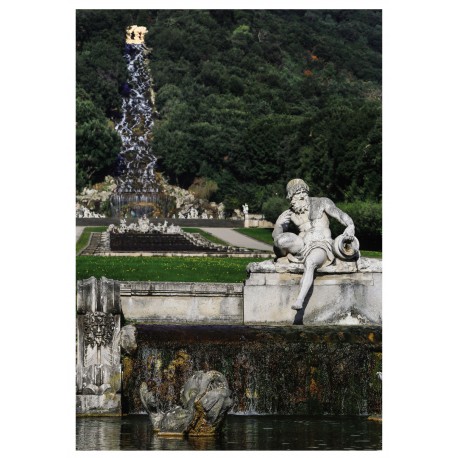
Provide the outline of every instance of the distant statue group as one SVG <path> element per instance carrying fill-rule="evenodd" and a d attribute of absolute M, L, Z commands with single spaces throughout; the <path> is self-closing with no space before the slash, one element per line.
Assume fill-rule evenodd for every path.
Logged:
<path fill-rule="evenodd" d="M 322 197 L 309 197 L 309 186 L 301 179 L 296 178 L 288 182 L 286 189 L 287 198 L 290 202 L 290 208 L 282 213 L 277 219 L 272 234 L 274 241 L 274 251 L 277 257 L 277 262 L 284 263 L 304 263 L 304 270 L 299 295 L 291 308 L 297 310 L 302 309 L 304 301 L 313 282 L 314 273 L 317 268 L 324 267 L 334 262 L 336 256 L 345 260 L 355 259 L 358 255 L 358 243 L 355 237 L 355 228 L 352 218 L 337 207 L 330 199 Z M 333 242 L 329 225 L 329 216 L 334 218 L 346 227 L 343 234 Z"/>

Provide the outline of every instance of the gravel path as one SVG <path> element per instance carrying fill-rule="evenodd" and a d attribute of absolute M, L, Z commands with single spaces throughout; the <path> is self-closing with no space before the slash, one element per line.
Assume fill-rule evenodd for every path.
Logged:
<path fill-rule="evenodd" d="M 85 228 L 85 226 L 76 226 L 76 242 L 77 242 Z"/>
<path fill-rule="evenodd" d="M 273 246 L 256 240 L 250 237 L 244 235 L 230 228 L 217 228 L 201 227 L 201 229 L 230 244 L 234 246 L 242 247 L 266 251 L 273 251 Z"/>

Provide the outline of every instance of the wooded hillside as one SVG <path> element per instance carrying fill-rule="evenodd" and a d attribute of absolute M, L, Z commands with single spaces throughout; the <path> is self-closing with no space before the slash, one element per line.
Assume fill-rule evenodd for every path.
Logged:
<path fill-rule="evenodd" d="M 153 50 L 149 57 L 159 115 L 153 131 L 153 151 L 158 159 L 158 169 L 174 184 L 209 191 L 211 200 L 224 201 L 227 209 L 238 208 L 246 202 L 252 211 L 261 211 L 263 202 L 277 195 L 283 198 L 286 181 L 295 177 L 304 178 L 310 185 L 312 195 L 325 195 L 337 202 L 362 200 L 380 203 L 382 190 L 381 63 L 382 41 L 381 10 L 218 10 L 214 11 L 78 10 L 76 15 L 77 101 L 77 183 L 79 188 L 102 180 L 106 174 L 114 174 L 120 141 L 113 127 L 119 117 L 123 83 L 127 80 L 123 53 L 125 27 L 132 24 L 148 27 L 147 46 Z"/>

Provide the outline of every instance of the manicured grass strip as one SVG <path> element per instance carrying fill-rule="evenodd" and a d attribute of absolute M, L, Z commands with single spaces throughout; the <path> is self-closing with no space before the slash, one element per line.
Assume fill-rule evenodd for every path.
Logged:
<path fill-rule="evenodd" d="M 382 252 L 374 251 L 369 251 L 361 250 L 360 252 L 361 256 L 365 257 L 374 258 L 382 258 Z"/>
<path fill-rule="evenodd" d="M 269 244 L 273 244 L 273 240 L 271 236 L 272 229 L 268 228 L 238 228 L 234 230 L 251 237 L 255 239 Z M 361 250 L 361 256 L 373 258 L 382 258 L 382 252 L 377 251 L 373 251 Z"/>
<path fill-rule="evenodd" d="M 227 242 L 222 240 L 203 230 L 199 228 L 190 227 L 188 228 L 183 228 L 181 229 L 185 232 L 192 233 L 196 233 L 200 234 L 205 238 L 211 242 L 222 245 L 227 246 L 231 246 Z"/>
<path fill-rule="evenodd" d="M 235 230 L 245 235 L 253 238 L 257 240 L 268 244 L 273 246 L 272 232 L 273 228 L 236 228 Z"/>
<path fill-rule="evenodd" d="M 260 262 L 266 260 L 257 258 L 221 258 L 193 257 L 141 257 L 113 256 L 78 256 L 76 260 L 76 269 L 77 279 L 84 279 L 92 276 L 99 278 L 103 276 L 110 279 L 129 281 L 166 281 L 189 282 L 242 282 L 247 278 L 246 269 L 247 264 L 251 262 Z"/>
<path fill-rule="evenodd" d="M 81 235 L 76 243 L 76 253 L 78 253 L 89 243 L 90 235 L 91 232 L 104 232 L 107 230 L 107 226 L 104 226 L 100 227 L 96 226 L 94 227 L 86 227 L 83 231 Z"/>

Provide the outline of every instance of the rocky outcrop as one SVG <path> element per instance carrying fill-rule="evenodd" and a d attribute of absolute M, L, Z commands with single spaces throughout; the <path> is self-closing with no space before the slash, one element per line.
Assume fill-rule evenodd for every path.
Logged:
<path fill-rule="evenodd" d="M 198 199 L 191 191 L 169 184 L 162 174 L 155 172 L 155 181 L 160 192 L 174 201 L 173 209 L 173 214 L 163 215 L 161 216 L 192 219 L 194 218 L 213 219 L 225 219 L 225 209 L 223 203 L 210 202 L 204 199 Z M 103 183 L 98 183 L 89 188 L 84 188 L 82 192 L 76 196 L 76 217 L 102 217 L 111 215 L 111 209 L 110 200 L 116 189 L 116 183 L 113 177 L 107 176 Z"/>
<path fill-rule="evenodd" d="M 220 203 L 219 204 L 202 199 L 198 199 L 193 193 L 185 189 L 169 184 L 165 178 L 160 173 L 156 173 L 155 176 L 156 182 L 166 195 L 173 197 L 175 199 L 176 215 L 177 217 L 186 218 L 192 218 L 195 211 L 200 218 L 204 213 L 207 218 L 214 218 L 221 219 L 225 217 L 225 212 L 224 204 Z"/>
<path fill-rule="evenodd" d="M 90 188 L 84 188 L 80 195 L 76 195 L 76 217 L 97 217 L 108 216 L 110 213 L 110 199 L 113 192 L 116 188 L 115 180 L 110 176 L 106 176 L 104 182 L 96 184 Z M 99 216 L 92 216 L 96 214 Z"/>

